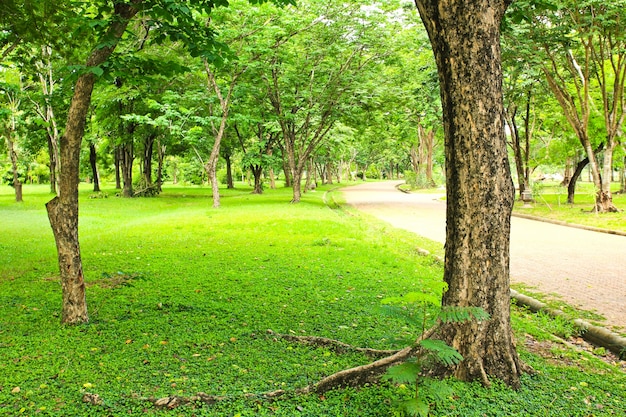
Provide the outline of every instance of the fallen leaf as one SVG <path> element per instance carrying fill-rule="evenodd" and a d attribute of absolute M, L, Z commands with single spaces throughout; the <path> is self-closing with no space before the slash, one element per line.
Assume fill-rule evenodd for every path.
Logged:
<path fill-rule="evenodd" d="M 20 392 L 21 390 L 21 388 L 19 387 L 14 387 L 11 391 L 11 393 L 15 394 Z"/>

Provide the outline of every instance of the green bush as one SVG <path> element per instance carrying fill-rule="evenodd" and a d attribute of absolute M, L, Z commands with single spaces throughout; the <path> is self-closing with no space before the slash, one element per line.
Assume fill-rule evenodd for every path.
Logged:
<path fill-rule="evenodd" d="M 425 189 L 432 188 L 436 185 L 432 181 L 428 180 L 428 179 L 424 173 L 420 173 L 418 174 L 413 171 L 404 171 L 405 182 L 413 189 Z"/>

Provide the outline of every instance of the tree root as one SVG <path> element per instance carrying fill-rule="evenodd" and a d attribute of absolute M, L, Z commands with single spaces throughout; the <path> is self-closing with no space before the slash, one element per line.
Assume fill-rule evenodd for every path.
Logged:
<path fill-rule="evenodd" d="M 304 394 L 311 393 L 321 394 L 335 388 L 351 386 L 361 386 L 367 383 L 377 382 L 382 374 L 391 366 L 407 359 L 414 353 L 414 347 L 407 347 L 398 351 L 392 355 L 368 364 L 340 371 L 336 373 L 324 378 L 318 382 L 298 390 L 296 392 Z"/>
<path fill-rule="evenodd" d="M 289 341 L 301 343 L 307 345 L 332 348 L 336 353 L 357 352 L 362 353 L 371 358 L 380 358 L 389 356 L 398 353 L 398 350 L 381 350 L 366 348 L 355 347 L 340 341 L 323 337 L 309 336 L 298 336 L 286 334 L 280 334 L 268 329 L 267 334 L 272 335 L 277 339 L 283 339 Z"/>

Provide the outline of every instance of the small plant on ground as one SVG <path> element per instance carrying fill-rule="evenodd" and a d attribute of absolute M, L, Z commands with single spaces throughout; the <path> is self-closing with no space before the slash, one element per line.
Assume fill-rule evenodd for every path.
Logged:
<path fill-rule="evenodd" d="M 404 414 L 417 417 L 427 417 L 432 406 L 443 402 L 452 394 L 452 390 L 446 381 L 433 378 L 426 375 L 428 369 L 436 365 L 453 366 L 464 360 L 460 353 L 443 341 L 429 338 L 433 331 L 427 329 L 434 317 L 437 323 L 456 323 L 472 320 L 484 320 L 490 317 L 482 308 L 471 307 L 439 308 L 440 300 L 436 295 L 412 292 L 402 297 L 394 297 L 383 300 L 385 314 L 405 320 L 410 327 L 420 331 L 420 336 L 416 339 L 412 332 L 402 335 L 401 340 L 412 335 L 412 339 L 404 342 L 412 345 L 415 353 L 409 361 L 390 367 L 387 371 L 385 378 L 394 382 L 404 389 L 409 385 L 414 385 L 414 394 L 410 399 L 399 402 L 398 407 Z"/>

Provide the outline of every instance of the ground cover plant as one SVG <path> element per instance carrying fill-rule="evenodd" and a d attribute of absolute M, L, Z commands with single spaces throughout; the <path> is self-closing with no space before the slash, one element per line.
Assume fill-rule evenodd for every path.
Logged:
<path fill-rule="evenodd" d="M 389 382 L 357 389 L 334 390 L 322 396 L 288 394 L 270 402 L 259 395 L 270 390 L 300 388 L 334 372 L 371 361 L 358 351 L 339 354 L 327 348 L 303 345 L 276 337 L 266 330 L 287 334 L 324 336 L 353 345 L 383 349 L 400 348 L 392 339 L 400 333 L 415 333 L 408 322 L 381 314 L 381 300 L 417 291 L 437 295 L 443 269 L 436 259 L 421 255 L 417 248 L 426 248 L 435 254 L 437 245 L 341 207 L 338 191 L 326 195 L 328 188 L 305 194 L 301 205 L 290 205 L 290 189 L 271 190 L 256 196 L 241 184 L 234 190 L 223 190 L 222 209 L 212 209 L 208 188 L 167 186 L 158 198 L 116 199 L 114 189 L 103 189 L 108 198 L 94 198 L 86 185 L 81 191 L 80 235 L 84 261 L 90 322 L 87 326 L 60 326 L 60 291 L 54 243 L 43 204 L 50 198 L 46 186 L 24 186 L 25 203 L 15 204 L 10 187 L 0 187 L 0 249 L 3 261 L 0 265 L 0 415 L 99 416 L 119 415 L 210 416 L 368 416 L 401 415 L 393 404 L 410 398 L 414 391 Z M 496 384 L 492 389 L 450 381 L 454 394 L 431 409 L 432 415 L 483 416 L 547 415 L 556 416 L 618 415 L 626 413 L 626 377 L 619 367 L 557 343 L 540 330 L 543 323 L 521 309 L 513 315 L 518 345 L 523 359 L 538 371 L 523 377 L 522 389 L 517 392 Z M 216 405 L 189 404 L 173 409 L 158 409 L 148 399 L 173 395 L 192 396 L 200 392 L 224 397 Z M 86 392 L 99 396 L 101 406 L 83 402 Z"/>

